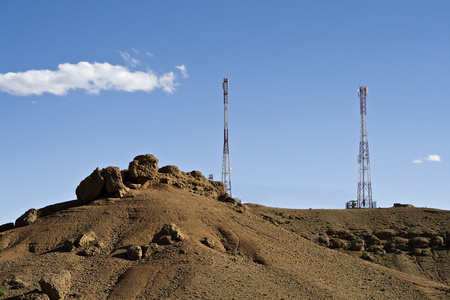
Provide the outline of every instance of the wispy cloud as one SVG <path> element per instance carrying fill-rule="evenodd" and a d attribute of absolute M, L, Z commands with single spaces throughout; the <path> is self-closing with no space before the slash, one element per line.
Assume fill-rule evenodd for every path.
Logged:
<path fill-rule="evenodd" d="M 154 54 L 150 53 L 151 52 L 146 52 L 145 54 L 150 57 L 154 57 Z"/>
<path fill-rule="evenodd" d="M 181 65 L 179 66 L 175 66 L 175 68 L 179 69 L 183 77 L 183 78 L 187 78 L 188 76 L 187 71 L 187 67 L 186 69 L 185 65 Z"/>
<path fill-rule="evenodd" d="M 425 158 L 421 158 L 413 160 L 412 163 L 418 164 L 424 162 L 424 161 L 437 162 L 441 162 L 441 158 L 440 156 L 435 154 L 430 154 L 432 155 L 427 155 L 429 156 Z"/>
<path fill-rule="evenodd" d="M 175 73 L 171 72 L 165 73 L 159 76 L 149 69 L 146 72 L 140 71 L 131 72 L 127 67 L 118 65 L 112 65 L 108 63 L 100 63 L 80 62 L 76 64 L 64 63 L 59 65 L 57 70 L 30 70 L 23 72 L 11 72 L 0 75 L 0 91 L 19 96 L 40 95 L 44 93 L 48 93 L 56 95 L 65 95 L 68 91 L 77 89 L 84 90 L 89 93 L 96 94 L 103 90 L 111 90 L 131 92 L 139 91 L 150 92 L 159 88 L 168 93 L 173 93 L 177 85 Z"/>
<path fill-rule="evenodd" d="M 119 51 L 120 54 L 124 60 L 127 64 L 128 65 L 134 68 L 135 67 L 141 63 L 139 59 L 131 57 L 129 53 L 125 52 L 121 52 Z M 132 50 L 135 51 L 135 49 Z"/>

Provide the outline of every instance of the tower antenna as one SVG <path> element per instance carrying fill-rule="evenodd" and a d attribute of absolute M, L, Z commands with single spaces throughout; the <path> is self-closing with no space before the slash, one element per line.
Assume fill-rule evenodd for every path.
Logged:
<path fill-rule="evenodd" d="M 357 208 L 373 208 L 372 195 L 372 190 L 370 172 L 370 168 L 369 149 L 367 133 L 366 106 L 366 97 L 368 94 L 368 88 L 361 86 L 358 89 L 358 95 L 360 99 L 361 128 L 360 136 L 359 153 L 358 159 L 359 169 L 359 177 L 357 193 Z"/>
<path fill-rule="evenodd" d="M 231 178 L 230 174 L 231 170 L 229 156 L 228 130 L 228 78 L 224 78 L 223 81 L 224 106 L 224 141 L 223 152 L 222 175 L 222 181 L 225 187 L 225 190 L 231 198 L 232 195 L 231 190 Z"/>

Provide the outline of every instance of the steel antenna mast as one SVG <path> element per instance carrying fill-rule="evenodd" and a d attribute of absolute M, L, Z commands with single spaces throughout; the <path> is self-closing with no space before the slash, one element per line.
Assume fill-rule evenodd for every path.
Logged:
<path fill-rule="evenodd" d="M 224 184 L 226 192 L 228 193 L 230 197 L 232 196 L 231 189 L 231 176 L 230 174 L 231 170 L 229 156 L 228 130 L 228 78 L 224 78 L 223 81 L 224 106 L 224 143 L 223 152 L 222 175 L 222 181 Z"/>
<path fill-rule="evenodd" d="M 360 99 L 361 128 L 360 136 L 359 153 L 358 159 L 359 169 L 359 177 L 357 195 L 357 208 L 373 208 L 372 195 L 372 190 L 370 172 L 370 167 L 369 150 L 367 132 L 366 107 L 366 97 L 368 94 L 368 88 L 361 86 L 358 89 L 358 95 Z"/>

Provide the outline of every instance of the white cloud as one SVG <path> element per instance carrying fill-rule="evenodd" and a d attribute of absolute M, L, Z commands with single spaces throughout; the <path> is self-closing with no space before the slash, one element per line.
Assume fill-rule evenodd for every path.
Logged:
<path fill-rule="evenodd" d="M 119 51 L 120 54 L 124 60 L 127 64 L 134 68 L 135 67 L 140 64 L 140 60 L 135 58 L 132 58 L 129 53 L 125 52 L 121 52 Z"/>
<path fill-rule="evenodd" d="M 146 55 L 150 57 L 154 57 L 154 55 L 152 53 L 148 52 L 146 52 Z"/>
<path fill-rule="evenodd" d="M 145 72 L 139 71 L 131 72 L 128 68 L 118 65 L 112 65 L 108 63 L 98 63 L 80 62 L 76 64 L 65 63 L 58 66 L 58 70 L 30 70 L 23 72 L 11 72 L 3 74 L 0 73 L 0 91 L 15 95 L 23 96 L 32 95 L 41 95 L 44 93 L 49 93 L 57 95 L 65 95 L 70 90 L 80 89 L 93 94 L 97 94 L 103 90 L 112 90 L 132 92 L 139 91 L 149 92 L 159 88 L 169 93 L 173 93 L 177 85 L 176 81 L 176 77 L 173 72 L 165 73 L 160 76 L 156 75 L 150 69 Z"/>
<path fill-rule="evenodd" d="M 139 54 L 140 52 L 140 51 L 134 48 L 132 48 L 132 50 L 135 54 Z"/>
<path fill-rule="evenodd" d="M 173 72 L 168 72 L 170 73 L 164 73 L 159 79 L 159 86 L 165 91 L 172 94 L 175 88 L 178 84 L 175 81 L 176 76 L 175 75 Z"/>
<path fill-rule="evenodd" d="M 441 157 L 439 155 L 431 154 L 433 155 L 429 155 L 426 159 L 427 161 L 440 162 L 441 162 Z"/>
<path fill-rule="evenodd" d="M 421 158 L 413 160 L 412 163 L 414 163 L 418 164 L 423 162 L 424 161 L 437 162 L 441 162 L 441 158 L 440 156 L 435 154 L 432 154 L 425 158 Z"/>
<path fill-rule="evenodd" d="M 186 65 L 181 65 L 179 66 L 175 66 L 175 68 L 179 69 L 183 77 L 183 78 L 187 78 L 188 77 L 187 70 L 185 66 Z"/>

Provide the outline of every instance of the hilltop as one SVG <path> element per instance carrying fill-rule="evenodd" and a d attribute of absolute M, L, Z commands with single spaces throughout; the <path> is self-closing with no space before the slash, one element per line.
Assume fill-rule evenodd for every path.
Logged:
<path fill-rule="evenodd" d="M 183 172 L 173 165 L 159 168 L 157 159 L 149 154 L 135 157 L 126 171 L 113 167 L 95 170 L 77 188 L 78 199 L 27 212 L 13 224 L 0 226 L 0 286 L 4 291 L 3 299 L 443 299 L 450 296 L 448 266 L 449 260 L 450 212 L 416 208 L 401 208 L 354 210 L 292 210 L 266 207 L 254 204 L 242 204 L 227 195 L 221 183 L 207 180 L 199 171 Z M 430 266 L 429 272 L 424 266 Z"/>

